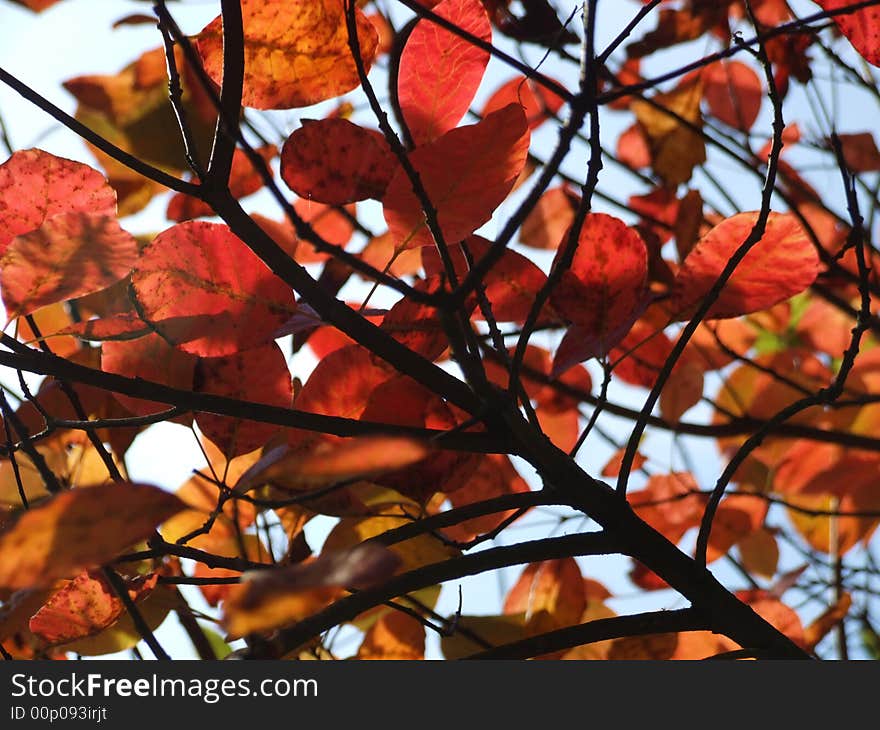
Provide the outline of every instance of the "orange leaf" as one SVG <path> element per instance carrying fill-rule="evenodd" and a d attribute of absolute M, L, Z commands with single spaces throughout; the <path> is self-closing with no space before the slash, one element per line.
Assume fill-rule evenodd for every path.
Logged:
<path fill-rule="evenodd" d="M 349 49 L 343 0 L 242 0 L 241 7 L 243 17 L 245 66 L 242 102 L 244 106 L 260 109 L 283 109 L 307 106 L 338 96 L 359 86 L 357 70 Z M 207 73 L 217 84 L 221 84 L 223 58 L 222 17 L 218 16 L 196 36 L 196 43 Z M 375 28 L 360 10 L 355 9 L 361 56 L 367 71 L 376 52 L 378 37 Z"/>
<path fill-rule="evenodd" d="M 452 492 L 448 498 L 454 509 L 503 495 L 529 491 L 529 486 L 517 472 L 507 455 L 503 454 L 492 454 L 482 457 L 474 472 L 462 487 Z M 515 513 L 514 509 L 471 519 L 445 529 L 444 533 L 452 539 L 464 542 L 494 529 Z"/>
<path fill-rule="evenodd" d="M 409 157 L 437 214 L 441 230 L 447 242 L 452 243 L 464 239 L 490 218 L 495 208 L 506 198 L 524 165 L 529 147 L 529 133 L 522 107 L 512 104 L 487 116 L 478 124 L 452 129 L 434 142 L 419 147 Z M 385 217 L 397 249 L 433 245 L 434 241 L 426 225 L 424 212 L 404 170 L 399 168 L 389 185 L 383 200 Z"/>
<path fill-rule="evenodd" d="M 580 621 L 587 604 L 584 581 L 579 567 L 574 557 L 529 564 L 506 596 L 504 607 L 505 614 L 524 613 L 529 630 L 539 633 L 575 624 Z"/>
<path fill-rule="evenodd" d="M 521 228 L 519 237 L 522 244 L 539 249 L 556 250 L 573 221 L 579 198 L 573 191 L 563 186 L 549 189 L 540 197 L 537 203 L 529 212 Z"/>
<path fill-rule="evenodd" d="M 672 423 L 678 422 L 686 411 L 699 402 L 703 394 L 704 378 L 704 369 L 695 359 L 687 359 L 679 362 L 677 367 L 673 369 L 660 395 L 660 411 L 663 418 Z"/>
<path fill-rule="evenodd" d="M 336 443 L 322 443 L 309 453 L 304 454 L 291 450 L 289 446 L 283 445 L 272 449 L 242 475 L 236 486 L 238 492 L 266 483 L 292 490 L 313 489 L 338 482 L 359 478 L 365 479 L 418 462 L 428 454 L 429 449 L 421 443 L 409 438 L 385 436 L 367 436 Z"/>
<path fill-rule="evenodd" d="M 663 633 L 619 638 L 612 641 L 608 655 L 608 660 L 664 660 L 672 658 L 677 649 L 679 633 Z"/>
<path fill-rule="evenodd" d="M 331 205 L 341 205 L 369 198 L 381 199 L 394 173 L 397 161 L 383 136 L 374 130 L 368 130 L 343 118 L 329 118 L 321 120 L 304 120 L 303 126 L 290 135 L 282 148 L 281 159 L 281 176 L 289 188 L 304 198 Z"/>
<path fill-rule="evenodd" d="M 767 528 L 760 528 L 739 541 L 738 547 L 743 567 L 749 572 L 768 579 L 772 578 L 776 574 L 779 557 L 779 547 L 775 537 Z"/>
<path fill-rule="evenodd" d="M 425 626 L 411 616 L 396 610 L 391 610 L 377 621 L 366 633 L 357 654 L 356 658 L 362 660 L 418 660 L 424 658 L 425 642 Z"/>
<path fill-rule="evenodd" d="M 782 633 L 789 637 L 793 642 L 803 647 L 805 643 L 804 629 L 800 619 L 795 611 L 784 604 L 767 591 L 757 589 L 751 590 L 738 591 L 735 595 L 742 601 L 750 606 L 756 613 Z"/>
<path fill-rule="evenodd" d="M 852 604 L 852 599 L 849 593 L 843 592 L 837 601 L 827 609 L 808 626 L 804 629 L 804 640 L 806 648 L 811 650 L 836 626 L 846 617 Z"/>
<path fill-rule="evenodd" d="M 132 275 L 132 286 L 145 318 L 153 323 L 157 331 L 186 352 L 211 357 L 227 355 L 272 341 L 274 333 L 297 309 L 291 289 L 274 275 L 225 225 L 192 220 L 172 227 L 157 236 L 142 252 Z M 180 317 L 194 317 L 192 331 L 176 328 L 173 332 L 162 325 L 162 320 Z"/>
<path fill-rule="evenodd" d="M 123 549 L 149 536 L 158 524 L 185 507 L 177 497 L 154 486 L 125 483 L 113 483 L 61 492 L 23 513 L 13 525 L 0 534 L 0 587 L 8 589 L 30 588 L 49 585 L 54 579 L 70 575 L 111 560 Z"/>
<path fill-rule="evenodd" d="M 467 111 L 479 86 L 489 60 L 489 53 L 427 19 L 419 19 L 408 38 L 400 59 L 398 82 L 398 95 L 400 107 L 410 135 L 417 146 L 431 142 L 455 127 Z M 442 0 L 433 11 L 459 28 L 487 42 L 491 42 L 491 26 L 483 4 L 478 0 Z"/>
<path fill-rule="evenodd" d="M 736 269 L 707 313 L 706 319 L 734 317 L 766 309 L 806 289 L 815 279 L 820 269 L 819 259 L 814 247 L 793 215 L 771 212 L 764 234 Z M 686 319 L 712 287 L 733 254 L 750 234 L 758 218 L 758 212 L 737 214 L 719 223 L 698 241 L 682 264 L 676 276 L 669 308 L 679 319 Z"/>
<path fill-rule="evenodd" d="M 29 624 L 30 630 L 49 644 L 60 644 L 97 634 L 112 625 L 126 611 L 125 606 L 105 577 L 98 571 L 90 571 L 81 574 L 53 595 L 31 618 Z M 125 580 L 126 588 L 132 601 L 137 602 L 151 593 L 158 580 L 158 574 L 154 573 Z"/>

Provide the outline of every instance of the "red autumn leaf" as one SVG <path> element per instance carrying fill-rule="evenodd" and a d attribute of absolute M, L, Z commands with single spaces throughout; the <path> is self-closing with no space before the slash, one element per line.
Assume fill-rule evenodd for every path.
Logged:
<path fill-rule="evenodd" d="M 758 589 L 737 591 L 735 595 L 742 601 L 747 604 L 759 615 L 778 630 L 787 636 L 795 643 L 803 646 L 806 640 L 802 623 L 796 612 L 767 591 Z"/>
<path fill-rule="evenodd" d="M 381 199 L 394 173 L 397 161 L 381 134 L 373 130 L 368 130 L 341 117 L 309 121 L 289 136 L 282 149 L 281 158 L 281 176 L 289 188 L 304 198 L 331 205 L 341 205 L 369 198 Z"/>
<path fill-rule="evenodd" d="M 640 125 L 636 123 L 624 130 L 618 138 L 616 148 L 618 160 L 634 169 L 647 168 L 651 163 L 652 159 L 649 141 Z"/>
<path fill-rule="evenodd" d="M 292 315 L 296 308 L 293 292 L 264 265 L 225 225 L 196 221 L 179 224 L 158 235 L 142 252 L 132 276 L 132 286 L 144 316 L 169 340 L 187 352 L 210 357 L 227 355 L 266 343 L 277 329 Z M 164 319 L 195 316 L 192 332 L 183 332 L 177 327 L 170 331 L 161 324 Z"/>
<path fill-rule="evenodd" d="M 396 376 L 380 384 L 373 390 L 361 415 L 362 420 L 405 426 L 412 426 L 440 430 L 450 430 L 459 427 L 465 417 L 459 417 L 443 399 L 409 377 Z M 438 491 L 450 493 L 462 487 L 477 467 L 480 455 L 442 449 L 430 453 L 416 464 L 374 478 L 375 482 L 392 488 L 403 494 L 419 501 L 425 501 Z"/>
<path fill-rule="evenodd" d="M 530 211 L 522 225 L 519 237 L 521 243 L 534 248 L 552 250 L 557 249 L 565 234 L 570 228 L 580 199 L 569 187 L 562 186 L 548 189 L 540 198 L 537 203 Z"/>
<path fill-rule="evenodd" d="M 614 477 L 619 475 L 626 449 L 622 448 L 617 450 L 605 465 L 601 472 L 601 476 Z M 637 451 L 632 464 L 632 471 L 638 471 L 649 460 L 644 455 Z"/>
<path fill-rule="evenodd" d="M 94 635 L 109 627 L 126 612 L 125 606 L 105 577 L 100 572 L 90 571 L 81 574 L 53 595 L 29 620 L 29 629 L 49 644 L 59 644 Z M 158 574 L 154 573 L 147 575 L 124 580 L 130 600 L 136 603 L 150 594 L 158 582 Z"/>
<path fill-rule="evenodd" d="M 716 118 L 729 125 L 741 130 L 747 131 L 751 128 L 758 116 L 763 96 L 763 89 L 760 78 L 750 66 L 738 61 L 720 61 L 706 67 L 703 73 L 703 94 L 711 112 Z"/>
<path fill-rule="evenodd" d="M 101 350 L 101 367 L 103 371 L 133 378 L 140 378 L 188 391 L 192 388 L 194 370 L 197 358 L 170 345 L 159 334 L 152 333 L 129 341 L 108 341 L 103 344 Z M 125 408 L 135 415 L 147 415 L 169 409 L 169 404 L 114 393 L 114 395 Z"/>
<path fill-rule="evenodd" d="M 657 375 L 671 352 L 673 344 L 662 330 L 662 326 L 659 327 L 644 319 L 639 319 L 608 356 L 614 365 L 613 374 L 626 383 L 647 388 L 653 387 Z"/>
<path fill-rule="evenodd" d="M 840 31 L 852 44 L 859 53 L 870 63 L 876 66 L 880 66 L 880 7 L 872 6 L 836 15 L 833 19 Z M 849 0 L 814 0 L 825 10 L 833 10 L 845 7 L 852 4 Z"/>
<path fill-rule="evenodd" d="M 196 366 L 194 378 L 194 392 L 203 392 L 285 408 L 290 407 L 292 399 L 291 378 L 285 356 L 275 342 L 268 345 L 223 357 L 213 358 L 200 358 Z M 279 430 L 277 425 L 203 412 L 196 413 L 196 422 L 203 433 L 229 458 L 250 452 L 266 443 Z"/>
<path fill-rule="evenodd" d="M 462 240 L 490 218 L 494 210 L 507 196 L 524 165 L 529 147 L 529 133 L 522 106 L 510 105 L 489 115 L 477 124 L 451 130 L 435 141 L 418 148 L 410 155 L 410 159 L 437 214 L 441 231 L 449 244 Z M 383 201 L 385 217 L 398 249 L 432 245 L 434 241 L 425 222 L 425 214 L 404 170 L 399 168 L 388 187 Z"/>
<path fill-rule="evenodd" d="M 689 358 L 681 361 L 673 370 L 664 386 L 660 396 L 660 411 L 663 418 L 672 423 L 678 422 L 684 413 L 699 402 L 703 394 L 704 382 L 704 368 L 697 359 Z"/>
<path fill-rule="evenodd" d="M 563 275 L 551 298 L 554 307 L 575 324 L 566 337 L 575 340 L 575 355 L 556 360 L 567 363 L 577 362 L 605 353 L 624 335 L 638 315 L 644 302 L 647 273 L 647 249 L 640 235 L 617 218 L 601 213 L 592 213 L 587 216 L 578 236 L 578 244 L 571 266 Z M 554 366 L 554 372 L 560 372 L 563 367 Z"/>
<path fill-rule="evenodd" d="M 401 298 L 384 317 L 380 328 L 392 335 L 397 341 L 431 361 L 437 360 L 446 350 L 449 344 L 447 336 L 435 306 Z M 416 288 L 423 291 L 437 291 L 439 279 L 435 277 L 431 280 L 417 283 Z"/>
<path fill-rule="evenodd" d="M 343 0 L 242 0 L 245 64 L 242 103 L 246 106 L 261 109 L 283 109 L 306 106 L 338 96 L 359 86 L 357 70 L 349 48 Z M 223 59 L 222 17 L 218 16 L 196 36 L 197 47 L 207 73 L 217 84 L 221 84 Z M 368 70 L 378 45 L 378 38 L 375 28 L 360 10 L 355 9 L 360 52 L 365 66 Z"/>
<path fill-rule="evenodd" d="M 0 588 L 13 590 L 50 585 L 53 581 L 102 564 L 113 558 L 122 550 L 149 536 L 159 524 L 186 506 L 177 497 L 156 487 L 125 482 L 73 489 L 56 494 L 25 512 L 9 527 L 0 534 L 0 553 L 5 557 L 0 564 Z"/>
<path fill-rule="evenodd" d="M 359 418 L 371 394 L 378 385 L 395 376 L 396 372 L 360 345 L 350 345 L 334 351 L 322 358 L 309 377 L 294 404 L 297 409 L 319 414 L 351 418 Z"/>
<path fill-rule="evenodd" d="M 403 117 L 412 138 L 417 146 L 433 141 L 457 125 L 467 111 L 479 86 L 489 60 L 489 53 L 427 19 L 421 19 L 416 24 L 408 38 L 400 59 L 398 79 L 398 98 Z M 435 13 L 465 31 L 487 42 L 491 42 L 491 28 L 488 16 L 480 0 L 443 0 L 434 9 Z"/>
<path fill-rule="evenodd" d="M 38 230 L 44 222 L 58 215 L 68 213 L 86 213 L 91 215 L 112 217 L 116 215 L 116 194 L 99 172 L 84 164 L 56 156 L 38 149 L 30 149 L 13 153 L 0 167 L 0 253 L 1 255 L 16 236 Z"/>
<path fill-rule="evenodd" d="M 236 149 L 233 156 L 229 180 L 229 192 L 235 197 L 240 199 L 256 192 L 261 189 L 264 183 L 263 179 L 249 158 L 242 149 Z M 170 221 L 181 222 L 195 218 L 215 215 L 213 208 L 202 200 L 182 193 L 177 193 L 170 199 L 166 212 L 166 216 Z M 277 155 L 278 151 L 275 145 L 267 145 L 254 150 L 268 166 L 270 161 Z"/>
<path fill-rule="evenodd" d="M 507 248 L 485 276 L 483 280 L 484 291 L 495 320 L 500 322 L 513 321 L 523 322 L 530 312 L 538 293 L 546 283 L 547 277 L 535 263 L 516 251 Z M 476 266 L 489 252 L 492 243 L 481 236 L 473 235 L 460 245 L 451 246 L 449 250 L 458 277 L 463 278 L 469 269 L 462 246 L 466 246 L 470 258 Z M 426 276 L 439 276 L 445 273 L 439 253 L 434 247 L 425 247 L 421 250 Z M 473 317 L 484 320 L 485 316 L 479 307 L 475 307 Z"/>
<path fill-rule="evenodd" d="M 294 204 L 294 208 L 297 214 L 311 226 L 316 235 L 328 243 L 338 246 L 345 246 L 353 234 L 354 226 L 350 218 L 342 213 L 335 207 L 300 197 Z M 295 260 L 302 265 L 326 260 L 329 254 L 316 250 L 308 240 L 303 239 L 298 241 L 295 247 Z M 355 204 L 346 205 L 344 209 L 350 216 L 355 214 Z"/>
<path fill-rule="evenodd" d="M 524 107 L 530 131 L 540 126 L 551 116 L 556 114 L 564 104 L 564 100 L 544 87 L 525 77 L 516 77 L 506 82 L 494 92 L 482 109 L 481 116 L 485 116 L 511 103 L 518 103 Z"/>
<path fill-rule="evenodd" d="M 136 239 L 121 228 L 115 217 L 78 212 L 58 214 L 44 221 L 38 229 L 18 235 L 11 242 L 0 260 L 0 280 L 7 317 L 11 319 L 31 313 L 44 306 L 64 301 L 105 289 L 127 275 L 137 260 L 138 248 Z"/>
<path fill-rule="evenodd" d="M 764 234 L 736 269 L 707 313 L 706 319 L 734 317 L 766 309 L 804 290 L 814 281 L 820 269 L 819 258 L 812 243 L 794 216 L 771 212 Z M 732 255 L 749 236 L 758 218 L 758 212 L 737 214 L 721 222 L 699 240 L 680 267 L 675 280 L 669 309 L 678 319 L 686 319 L 713 286 Z"/>

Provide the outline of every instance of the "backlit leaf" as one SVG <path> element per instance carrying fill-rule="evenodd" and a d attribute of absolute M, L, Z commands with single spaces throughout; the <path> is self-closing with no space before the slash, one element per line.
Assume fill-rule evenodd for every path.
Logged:
<path fill-rule="evenodd" d="M 142 252 L 132 275 L 133 289 L 145 318 L 153 323 L 158 332 L 187 352 L 207 357 L 223 356 L 264 344 L 273 339 L 273 334 L 296 310 L 293 292 L 264 265 L 225 225 L 196 221 L 176 225 L 160 234 Z M 161 325 L 163 319 L 194 316 L 192 332 L 169 331 Z"/>
<path fill-rule="evenodd" d="M 871 6 L 836 15 L 833 19 L 840 31 L 852 44 L 859 53 L 870 63 L 876 66 L 880 66 L 880 7 Z M 854 4 L 847 0 L 815 0 L 824 10 L 833 10 Z"/>
<path fill-rule="evenodd" d="M 528 630 L 540 633 L 578 623 L 587 605 L 584 581 L 579 567 L 573 557 L 529 564 L 506 596 L 504 611 L 508 614 L 524 613 Z"/>
<path fill-rule="evenodd" d="M 111 217 L 116 214 L 116 195 L 103 176 L 96 170 L 84 164 L 56 156 L 38 149 L 30 149 L 13 153 L 0 167 L 0 253 L 3 253 L 16 236 L 38 230 L 43 223 L 57 215 L 76 212 Z"/>
<path fill-rule="evenodd" d="M 42 307 L 102 290 L 126 276 L 137 260 L 138 248 L 136 239 L 121 228 L 115 216 L 98 216 L 87 213 L 75 212 L 56 215 L 44 221 L 37 230 L 19 235 L 11 241 L 0 261 L 0 282 L 8 319 L 26 315 Z"/>
<path fill-rule="evenodd" d="M 430 200 L 437 212 L 440 228 L 447 242 L 453 243 L 465 238 L 491 217 L 493 211 L 507 196 L 525 163 L 529 144 L 529 133 L 522 107 L 512 104 L 487 116 L 478 124 L 452 129 L 435 141 L 417 148 L 409 157 Z M 383 200 L 385 217 L 398 249 L 434 244 L 425 220 L 425 214 L 404 170 L 399 168 L 390 182 Z"/>
<path fill-rule="evenodd" d="M 766 309 L 804 290 L 814 281 L 820 269 L 819 258 L 812 243 L 794 216 L 771 212 L 764 234 L 736 269 L 707 313 L 706 319 L 733 317 Z M 669 308 L 677 318 L 686 319 L 713 286 L 732 255 L 749 236 L 758 218 L 758 212 L 736 214 L 718 224 L 699 240 L 682 264 L 676 276 Z"/>
<path fill-rule="evenodd" d="M 218 358 L 200 358 L 195 368 L 194 392 L 203 392 L 285 408 L 290 407 L 292 399 L 291 378 L 286 359 L 278 345 L 273 342 L 265 346 Z M 279 430 L 277 425 L 203 412 L 196 413 L 196 422 L 203 433 L 229 458 L 247 453 L 265 444 Z"/>
<path fill-rule="evenodd" d="M 649 143 L 651 154 L 651 163 L 655 172 L 669 185 L 676 185 L 689 180 L 696 165 L 706 161 L 705 143 L 698 130 L 703 126 L 699 103 L 702 96 L 701 81 L 685 81 L 670 92 L 656 94 L 651 98 L 652 103 L 642 100 L 633 101 L 632 107 Z"/>
<path fill-rule="evenodd" d="M 158 334 L 152 333 L 130 341 L 110 341 L 103 344 L 101 350 L 101 369 L 106 372 L 133 378 L 141 378 L 177 388 L 188 390 L 192 388 L 194 370 L 197 358 L 170 345 Z M 133 414 L 144 415 L 160 412 L 169 408 L 169 404 L 113 393 L 117 400 Z"/>
<path fill-rule="evenodd" d="M 379 619 L 367 632 L 355 657 L 361 660 L 415 660 L 424 658 L 425 644 L 425 626 L 413 617 L 399 611 L 391 610 Z"/>
<path fill-rule="evenodd" d="M 647 277 L 647 250 L 641 236 L 615 217 L 601 213 L 591 213 L 586 218 L 578 236 L 578 244 L 571 267 L 563 275 L 551 298 L 554 307 L 576 325 L 576 354 L 565 362 L 576 362 L 606 353 L 627 331 L 637 316 L 644 300 Z"/>
<path fill-rule="evenodd" d="M 398 97 L 403 116 L 413 140 L 417 146 L 433 141 L 457 125 L 467 111 L 479 86 L 489 60 L 489 53 L 427 19 L 421 19 L 416 24 L 408 38 L 400 59 L 398 82 Z M 444 0 L 434 7 L 434 12 L 463 30 L 487 42 L 491 42 L 491 26 L 483 4 L 478 0 Z"/>
<path fill-rule="evenodd" d="M 378 474 L 407 466 L 420 460 L 428 454 L 428 448 L 419 442 L 408 438 L 385 436 L 365 436 L 344 441 L 337 444 L 322 444 L 308 454 L 302 454 L 291 450 L 289 446 L 283 445 L 272 449 L 243 474 L 236 486 L 237 491 L 246 490 L 258 485 L 269 482 L 291 490 L 312 489 L 355 478 L 367 479 Z"/>
<path fill-rule="evenodd" d="M 307 121 L 290 135 L 282 148 L 281 159 L 281 176 L 289 188 L 304 198 L 331 205 L 341 205 L 369 198 L 381 199 L 394 173 L 397 161 L 381 133 L 361 127 L 343 118 L 330 118 Z"/>
<path fill-rule="evenodd" d="M 349 48 L 343 0 L 242 0 L 245 65 L 242 104 L 246 106 L 261 109 L 283 109 L 306 106 L 338 96 L 355 88 L 359 83 L 357 70 Z M 222 17 L 218 16 L 197 35 L 196 43 L 207 73 L 219 85 L 222 80 L 223 44 L 222 37 Z M 360 10 L 355 9 L 361 56 L 367 70 L 375 54 L 379 38 L 374 27 Z"/>
<path fill-rule="evenodd" d="M 544 87 L 524 77 L 515 77 L 502 85 L 488 100 L 482 110 L 481 115 L 484 116 L 511 103 L 519 103 L 524 107 L 529 127 L 533 131 L 550 117 L 558 112 L 564 103 L 563 99 Z"/>
<path fill-rule="evenodd" d="M 97 571 L 90 571 L 81 574 L 55 594 L 31 617 L 29 625 L 30 630 L 50 644 L 60 644 L 93 635 L 112 625 L 127 609 L 103 574 Z M 158 580 L 157 573 L 124 580 L 126 589 L 132 602 L 138 602 L 151 593 Z"/>
<path fill-rule="evenodd" d="M 185 507 L 175 496 L 156 487 L 129 483 L 112 483 L 62 492 L 22 514 L 17 521 L 0 535 L 0 552 L 5 557 L 0 566 L 0 587 L 15 589 L 49 585 L 56 578 L 64 577 L 101 564 L 113 558 L 123 549 L 149 536 L 158 524 Z"/>
<path fill-rule="evenodd" d="M 298 621 L 318 610 L 343 588 L 363 588 L 389 577 L 400 564 L 399 558 L 385 547 L 368 543 L 343 552 L 325 551 L 316 559 L 299 564 L 263 571 L 246 573 L 243 585 L 232 593 L 224 604 L 223 624 L 233 639 L 255 631 L 264 631 Z"/>
<path fill-rule="evenodd" d="M 711 112 L 716 118 L 733 127 L 746 131 L 752 128 L 760 110 L 763 94 L 762 84 L 756 72 L 750 67 L 739 61 L 720 61 L 706 67 L 702 74 L 703 84 L 703 93 Z"/>

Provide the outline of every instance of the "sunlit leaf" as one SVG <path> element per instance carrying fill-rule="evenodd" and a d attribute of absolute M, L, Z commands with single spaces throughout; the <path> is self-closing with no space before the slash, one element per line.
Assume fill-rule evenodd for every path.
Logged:
<path fill-rule="evenodd" d="M 127 609 L 105 576 L 99 572 L 90 571 L 81 574 L 55 594 L 30 618 L 29 629 L 50 644 L 60 644 L 93 635 L 112 625 Z M 130 599 L 136 603 L 150 594 L 156 585 L 158 578 L 157 573 L 124 580 L 124 584 Z"/>
<path fill-rule="evenodd" d="M 507 196 L 524 165 L 529 145 L 529 133 L 523 108 L 518 105 L 509 105 L 473 125 L 452 129 L 434 142 L 419 147 L 410 155 L 410 159 L 437 214 L 441 231 L 448 242 L 456 242 L 468 236 L 491 217 L 493 211 Z M 383 202 L 386 221 L 399 249 L 433 244 L 433 239 L 425 221 L 425 214 L 405 171 L 400 167 L 388 186 Z"/>
<path fill-rule="evenodd" d="M 770 213 L 764 234 L 739 265 L 706 315 L 707 319 L 733 317 L 765 309 L 802 291 L 814 281 L 820 269 L 819 259 L 814 247 L 796 218 L 790 214 Z M 677 275 L 669 308 L 679 318 L 685 318 L 710 290 L 733 254 L 749 236 L 758 218 L 758 212 L 737 214 L 721 222 L 699 240 L 682 264 Z"/>
<path fill-rule="evenodd" d="M 420 145 L 433 141 L 457 125 L 467 111 L 479 86 L 489 60 L 489 53 L 427 19 L 420 19 L 408 37 L 400 59 L 398 78 L 398 98 L 404 120 L 415 144 Z M 491 26 L 483 4 L 478 0 L 444 0 L 435 6 L 434 12 L 470 34 L 487 42 L 491 42 Z"/>
<path fill-rule="evenodd" d="M 158 332 L 187 352 L 208 357 L 227 355 L 266 343 L 272 339 L 275 331 L 296 309 L 293 292 L 264 265 L 225 225 L 197 221 L 178 224 L 160 234 L 142 252 L 132 275 L 132 286 L 145 319 L 152 322 Z M 161 324 L 163 320 L 176 317 L 194 317 L 192 331 L 170 331 Z"/>
<path fill-rule="evenodd" d="M 123 549 L 149 536 L 158 524 L 182 509 L 184 505 L 177 497 L 156 487 L 130 483 L 112 483 L 88 488 L 80 488 L 60 493 L 22 514 L 17 521 L 0 535 L 0 551 L 4 558 L 0 566 L 0 587 L 15 589 L 49 585 L 56 578 L 69 576 L 112 559 Z"/>
<path fill-rule="evenodd" d="M 369 198 L 381 199 L 394 173 L 397 162 L 383 136 L 374 130 L 366 129 L 340 117 L 320 120 L 308 120 L 290 135 L 282 148 L 281 159 L 281 176 L 289 188 L 304 198 L 331 205 L 341 205 Z"/>
<path fill-rule="evenodd" d="M 834 16 L 833 19 L 842 33 L 868 62 L 876 66 L 880 66 L 880 8 L 873 6 L 853 10 Z M 854 4 L 847 0 L 815 0 L 824 10 L 834 10 Z"/>
<path fill-rule="evenodd" d="M 261 109 L 283 109 L 308 106 L 354 89 L 359 83 L 357 70 L 349 48 L 343 0 L 242 0 L 245 64 L 242 103 L 246 106 Z M 196 36 L 196 43 L 207 73 L 217 84 L 221 84 L 223 57 L 222 17 L 218 16 Z M 378 36 L 374 27 L 358 8 L 356 16 L 361 57 L 367 70 L 376 52 Z"/>

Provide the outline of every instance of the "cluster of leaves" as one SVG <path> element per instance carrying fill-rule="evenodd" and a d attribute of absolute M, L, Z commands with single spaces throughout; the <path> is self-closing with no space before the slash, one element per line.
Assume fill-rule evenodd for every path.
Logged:
<path fill-rule="evenodd" d="M 699 658 L 710 656 L 808 656 L 832 630 L 845 657 L 848 626 L 858 626 L 873 647 L 870 536 L 880 522 L 878 411 L 877 252 L 870 242 L 880 158 L 871 130 L 843 135 L 827 117 L 824 137 L 809 137 L 784 114 L 795 84 L 814 91 L 812 54 L 822 51 L 842 78 L 879 98 L 871 76 L 847 63 L 847 40 L 868 63 L 880 63 L 880 8 L 835 0 L 798 19 L 785 0 L 646 2 L 609 47 L 597 48 L 596 1 L 565 21 L 547 0 L 529 0 L 517 11 L 501 0 L 354 2 L 347 0 L 223 0 L 221 14 L 194 36 L 183 35 L 162 1 L 153 16 L 129 15 L 116 25 L 157 24 L 162 43 L 111 75 L 78 76 L 63 83 L 78 105 L 70 117 L 2 69 L 1 79 L 86 140 L 100 169 L 37 149 L 12 150 L 0 168 L 0 287 L 8 321 L 0 363 L 18 374 L 19 392 L 0 395 L 6 437 L 0 469 L 0 636 L 4 656 L 20 658 L 103 654 L 146 643 L 157 657 L 167 654 L 153 633 L 174 610 L 203 657 L 214 657 L 236 639 L 246 657 L 334 657 L 327 632 L 345 623 L 359 630 L 355 658 L 423 658 L 427 631 L 439 632 L 444 657 Z M 127 478 L 126 452 L 141 434 L 160 421 L 177 424 L 208 463 L 173 492 Z M 582 574 L 582 557 L 616 553 L 632 558 L 630 583 L 643 593 L 675 588 L 689 608 L 618 616 L 608 587 Z M 497 616 L 441 615 L 435 611 L 443 582 L 524 563 Z M 640 443 L 647 429 L 714 439 L 724 462 L 716 483 L 702 486 L 694 472 L 670 467 Z M 536 507 L 556 507 L 557 525 L 580 525 L 572 533 L 472 551 L 526 520 Z M 842 182 L 843 213 L 795 167 L 810 147 L 827 155 Z M 743 211 L 710 171 L 716 153 L 752 174 L 760 204 Z M 720 50 L 659 78 L 646 68 L 663 50 L 708 38 Z M 132 236 L 125 219 L 165 194 L 168 226 L 154 235 Z M 569 77 L 551 78 L 501 50 L 508 43 L 558 56 Z M 649 189 L 622 201 L 600 187 L 604 158 Z M 259 124 L 263 110 L 308 108 L 298 127 L 273 139 Z M 615 453 L 594 478 L 575 461 L 585 442 L 610 439 Z M 284 218 L 244 212 L 239 200 L 266 191 Z M 797 588 L 823 607 L 808 620 L 782 599 Z M 315 555 L 304 530 L 319 516 L 335 524 Z M 635 411 L 608 398 L 618 384 L 636 390 L 645 406 Z M 605 414 L 629 419 L 629 437 L 619 442 L 601 426 Z M 215 615 L 196 613 L 180 586 L 196 586 Z M 604 119 L 626 119 L 612 152 L 603 142 Z M 306 348 L 315 358 L 313 370 L 292 371 L 289 357 Z M 725 588 L 706 567 L 727 563 L 739 571 Z M 683 420 L 700 403 L 712 409 L 705 423 Z M 502 80 L 486 73 L 492 55 L 508 65 Z M 799 550 L 801 563 L 783 566 L 779 546 Z M 548 155 L 538 140 L 553 125 L 559 135 Z M 374 67 L 388 73 L 387 94 L 373 87 Z M 582 180 L 565 173 L 564 160 L 577 158 Z M 32 393 L 21 373 L 46 375 Z M 772 116 L 772 132 L 754 131 L 762 114 Z M 18 3 L 44 11 L 54 1 Z"/>

